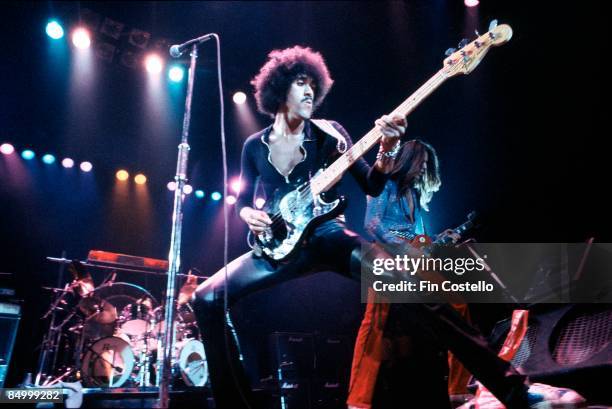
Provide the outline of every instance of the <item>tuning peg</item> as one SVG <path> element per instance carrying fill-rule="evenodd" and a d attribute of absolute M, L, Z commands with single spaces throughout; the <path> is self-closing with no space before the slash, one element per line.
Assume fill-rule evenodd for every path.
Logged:
<path fill-rule="evenodd" d="M 490 31 L 494 30 L 497 26 L 498 25 L 498 21 L 495 19 L 490 22 L 488 30 Z"/>
<path fill-rule="evenodd" d="M 456 48 L 449 48 L 445 51 L 445 55 L 448 56 L 449 56 L 458 50 L 454 49 Z"/>
<path fill-rule="evenodd" d="M 461 49 L 463 48 L 468 44 L 469 40 L 464 38 L 464 39 L 461 40 L 458 45 L 458 48 Z"/>
<path fill-rule="evenodd" d="M 478 31 L 479 30 L 475 30 L 475 33 L 477 37 L 480 37 L 480 35 Z"/>

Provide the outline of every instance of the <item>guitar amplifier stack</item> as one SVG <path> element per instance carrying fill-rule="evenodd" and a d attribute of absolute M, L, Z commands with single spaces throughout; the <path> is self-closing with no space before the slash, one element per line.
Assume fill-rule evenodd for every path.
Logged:
<path fill-rule="evenodd" d="M 273 376 L 278 386 L 279 395 L 277 408 L 290 409 L 338 409 L 347 407 L 345 403 L 350 373 L 350 366 L 352 354 L 352 345 L 347 337 L 335 336 L 314 335 L 309 333 L 283 333 L 277 332 L 272 334 L 270 340 Z"/>
<path fill-rule="evenodd" d="M 0 388 L 4 387 L 4 384 L 8 370 L 16 337 L 18 326 L 21 316 L 21 305 L 14 301 L 15 290 L 7 288 L 0 288 Z"/>

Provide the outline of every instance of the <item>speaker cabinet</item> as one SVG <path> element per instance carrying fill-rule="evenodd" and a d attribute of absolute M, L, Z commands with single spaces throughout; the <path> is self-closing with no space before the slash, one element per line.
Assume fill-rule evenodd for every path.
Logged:
<path fill-rule="evenodd" d="M 593 403 L 612 404 L 612 395 L 606 385 L 612 377 L 612 306 L 608 304 L 584 304 L 554 305 L 537 305 L 530 309 L 528 330 L 512 362 L 521 373 L 528 375 L 533 382 L 540 382 L 575 389 Z M 510 320 L 504 320 L 496 325 L 491 336 L 491 343 L 497 347 L 501 347 L 509 328 Z"/>

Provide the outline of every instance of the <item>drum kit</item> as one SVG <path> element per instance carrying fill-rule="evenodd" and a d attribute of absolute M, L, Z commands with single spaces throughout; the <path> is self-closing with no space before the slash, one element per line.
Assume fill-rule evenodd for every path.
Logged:
<path fill-rule="evenodd" d="M 49 331 L 43 340 L 39 370 L 35 383 L 40 386 L 49 386 L 60 381 L 81 380 L 85 386 L 102 388 L 159 386 L 158 368 L 163 354 L 164 308 L 149 291 L 137 285 L 126 282 L 114 282 L 114 277 L 94 289 L 92 279 L 79 262 L 72 262 L 67 267 L 75 279 L 63 289 L 52 289 L 57 295 L 45 317 L 51 316 Z M 194 313 L 188 301 L 196 286 L 196 276 L 187 275 L 187 280 L 180 290 L 176 309 L 173 339 L 173 372 L 176 384 L 187 386 L 204 386 L 208 379 L 207 363 Z"/>

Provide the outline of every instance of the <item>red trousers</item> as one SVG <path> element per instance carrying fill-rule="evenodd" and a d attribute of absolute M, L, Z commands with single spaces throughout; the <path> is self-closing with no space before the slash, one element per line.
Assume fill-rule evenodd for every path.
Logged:
<path fill-rule="evenodd" d="M 368 294 L 368 302 L 364 317 L 361 323 L 355 345 L 351 371 L 347 404 L 355 407 L 369 409 L 371 408 L 378 373 L 383 357 L 383 342 L 384 330 L 390 310 L 390 304 L 377 300 L 378 295 L 371 290 Z M 449 394 L 462 394 L 467 392 L 466 387 L 471 375 L 453 356 L 449 351 Z M 466 304 L 453 304 L 454 308 L 465 318 L 469 320 L 469 312 Z"/>

